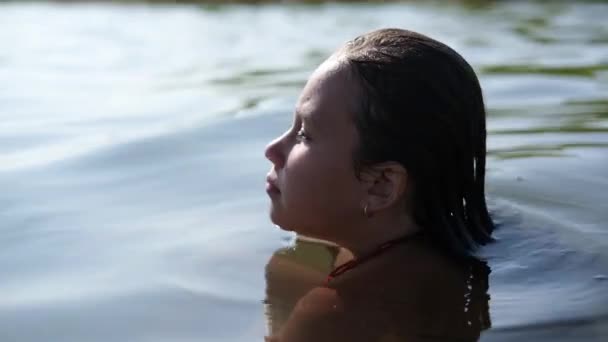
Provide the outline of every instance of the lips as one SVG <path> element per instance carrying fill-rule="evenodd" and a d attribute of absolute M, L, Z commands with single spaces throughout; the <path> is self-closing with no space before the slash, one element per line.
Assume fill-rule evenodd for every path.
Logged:
<path fill-rule="evenodd" d="M 280 191 L 276 184 L 276 178 L 274 178 L 269 175 L 266 179 L 266 189 L 267 193 L 271 194 L 280 194 Z"/>

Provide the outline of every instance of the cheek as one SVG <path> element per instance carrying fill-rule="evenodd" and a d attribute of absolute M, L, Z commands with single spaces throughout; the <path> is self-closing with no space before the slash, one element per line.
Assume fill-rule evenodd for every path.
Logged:
<path fill-rule="evenodd" d="M 343 216 L 351 210 L 356 200 L 356 182 L 350 161 L 342 156 L 338 158 L 332 151 L 326 151 L 322 154 L 318 151 L 294 149 L 288 158 L 285 166 L 284 173 L 286 183 L 285 194 L 286 206 L 296 211 L 300 219 L 311 218 L 322 220 L 332 220 L 338 216 Z"/>

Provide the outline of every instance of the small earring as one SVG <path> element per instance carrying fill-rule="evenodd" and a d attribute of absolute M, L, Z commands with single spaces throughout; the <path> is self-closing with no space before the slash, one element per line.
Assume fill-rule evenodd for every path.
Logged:
<path fill-rule="evenodd" d="M 364 216 L 369 218 L 369 217 L 373 216 L 369 213 L 368 212 L 368 205 L 370 204 L 365 204 L 364 208 L 363 209 Z"/>

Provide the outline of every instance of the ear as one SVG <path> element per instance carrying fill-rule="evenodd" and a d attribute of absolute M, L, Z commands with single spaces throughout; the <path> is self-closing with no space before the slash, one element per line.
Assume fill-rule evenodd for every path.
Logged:
<path fill-rule="evenodd" d="M 373 213 L 392 206 L 402 199 L 406 191 L 408 184 L 408 175 L 407 171 L 400 163 L 394 162 L 383 162 L 368 167 L 361 172 L 361 180 L 363 184 L 365 193 L 365 203 L 362 205 L 367 205 L 369 210 Z"/>

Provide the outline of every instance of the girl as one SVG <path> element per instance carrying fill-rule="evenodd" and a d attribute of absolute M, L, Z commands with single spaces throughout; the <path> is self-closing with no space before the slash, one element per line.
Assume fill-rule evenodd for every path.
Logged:
<path fill-rule="evenodd" d="M 300 235 L 331 242 L 343 249 L 350 258 L 342 262 L 301 297 L 280 331 L 272 338 L 282 341 L 398 341 L 477 340 L 481 329 L 489 326 L 486 297 L 488 268 L 474 256 L 475 248 L 492 241 L 493 224 L 487 210 L 484 191 L 486 146 L 485 109 L 478 80 L 470 65 L 450 47 L 423 35 L 400 29 L 382 29 L 358 37 L 346 44 L 320 66 L 309 79 L 297 103 L 292 127 L 266 147 L 266 156 L 273 164 L 267 179 L 267 192 L 271 200 L 270 218 L 276 225 Z"/>

